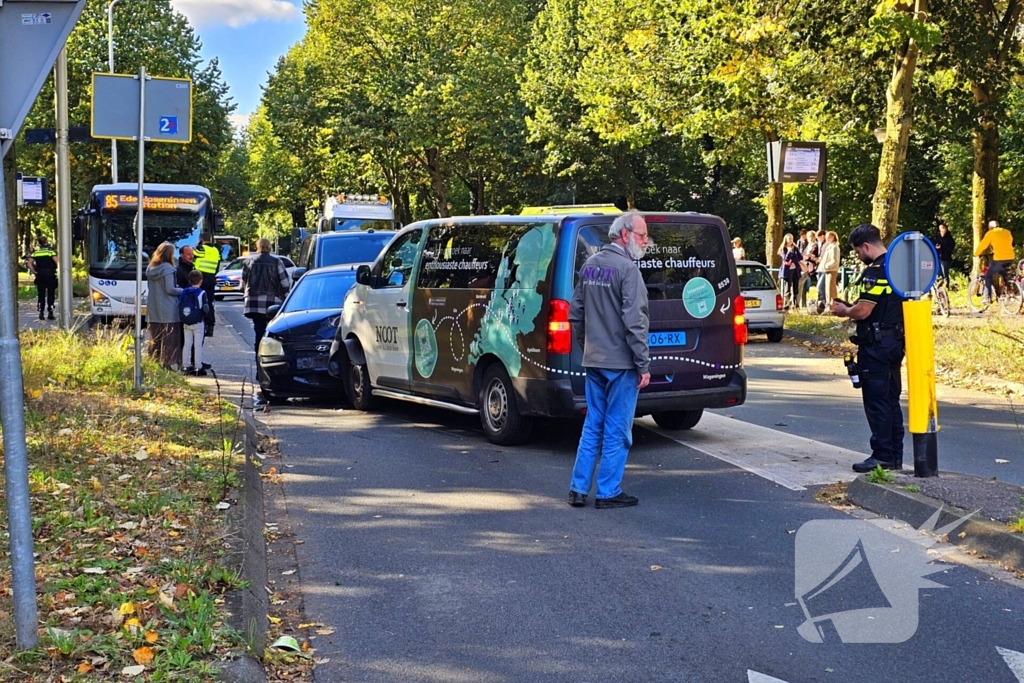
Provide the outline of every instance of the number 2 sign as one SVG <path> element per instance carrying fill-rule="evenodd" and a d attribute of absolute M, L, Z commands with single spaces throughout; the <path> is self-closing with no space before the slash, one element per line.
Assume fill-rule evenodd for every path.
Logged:
<path fill-rule="evenodd" d="M 159 118 L 159 132 L 162 134 L 176 134 L 178 129 L 178 120 L 176 116 L 165 116 Z"/>

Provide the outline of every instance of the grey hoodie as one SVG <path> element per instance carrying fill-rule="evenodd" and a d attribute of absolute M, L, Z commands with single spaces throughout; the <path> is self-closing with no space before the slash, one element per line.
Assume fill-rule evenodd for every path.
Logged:
<path fill-rule="evenodd" d="M 623 247 L 617 244 L 609 244 L 586 260 L 580 272 L 580 277 L 571 302 L 569 317 L 576 339 L 584 350 L 582 366 L 616 370 L 635 370 L 640 374 L 648 373 L 650 364 L 648 343 L 649 319 L 647 290 L 637 264 L 628 257 Z"/>
<path fill-rule="evenodd" d="M 148 322 L 157 323 L 175 323 L 180 322 L 178 307 L 178 298 L 183 290 L 175 286 L 175 267 L 169 263 L 161 263 L 155 266 L 147 268 L 146 274 L 148 285 L 146 318 Z"/>

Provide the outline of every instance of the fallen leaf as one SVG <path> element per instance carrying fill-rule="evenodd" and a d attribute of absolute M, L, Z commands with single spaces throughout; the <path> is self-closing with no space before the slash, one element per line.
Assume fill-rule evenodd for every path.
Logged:
<path fill-rule="evenodd" d="M 310 622 L 308 623 L 302 623 L 297 626 L 298 629 L 302 629 L 316 627 L 323 627 L 325 624 L 318 622 Z"/>
<path fill-rule="evenodd" d="M 330 658 L 315 658 L 314 661 L 317 664 L 325 664 L 330 662 Z"/>
<path fill-rule="evenodd" d="M 121 604 L 119 611 L 122 615 L 128 616 L 134 613 L 136 609 L 135 603 L 129 601 Z"/>
<path fill-rule="evenodd" d="M 226 510 L 230 508 L 231 504 L 227 502 L 222 502 L 217 503 L 216 508 L 218 510 Z"/>
<path fill-rule="evenodd" d="M 131 618 L 124 622 L 123 628 L 128 630 L 134 634 L 138 634 L 137 633 L 142 630 L 140 621 L 136 618 Z"/>
<path fill-rule="evenodd" d="M 284 576 L 295 574 L 297 570 L 291 569 L 293 570 L 287 570 L 282 572 L 282 575 L 286 575 Z"/>
<path fill-rule="evenodd" d="M 268 615 L 268 619 L 271 623 L 276 625 L 281 623 L 281 618 L 276 617 Z"/>
<path fill-rule="evenodd" d="M 137 452 L 133 454 L 133 458 L 139 461 L 144 461 L 148 459 L 149 455 L 145 447 L 141 447 Z"/>
<path fill-rule="evenodd" d="M 84 574 L 93 574 L 102 575 L 106 573 L 106 571 L 99 567 L 87 567 L 82 570 Z"/>
<path fill-rule="evenodd" d="M 155 643 L 158 639 L 158 633 L 154 631 L 145 631 L 145 638 L 146 642 L 151 643 Z"/>
<path fill-rule="evenodd" d="M 145 671 L 145 666 L 141 665 L 134 666 L 127 666 L 122 669 L 121 674 L 125 676 L 137 676 L 141 674 Z"/>
<path fill-rule="evenodd" d="M 958 534 L 958 538 L 965 538 L 967 534 L 966 532 L 961 532 Z"/>
<path fill-rule="evenodd" d="M 327 628 L 316 629 L 315 632 L 318 635 L 324 635 L 324 636 L 333 634 L 335 631 L 335 629 L 327 627 Z"/>
<path fill-rule="evenodd" d="M 137 648 L 133 652 L 133 657 L 137 664 L 143 665 L 147 665 L 151 663 L 154 657 L 153 649 L 147 646 Z"/>
<path fill-rule="evenodd" d="M 94 666 L 87 662 L 81 662 L 76 669 L 77 673 L 84 674 L 94 670 Z"/>
<path fill-rule="evenodd" d="M 174 602 L 173 598 L 165 593 L 161 590 L 162 591 L 158 591 L 158 599 L 160 603 L 169 609 L 174 609 Z"/>
<path fill-rule="evenodd" d="M 651 567 L 650 567 L 652 571 L 657 571 L 662 569 L 662 567 L 658 565 L 651 565 Z"/>

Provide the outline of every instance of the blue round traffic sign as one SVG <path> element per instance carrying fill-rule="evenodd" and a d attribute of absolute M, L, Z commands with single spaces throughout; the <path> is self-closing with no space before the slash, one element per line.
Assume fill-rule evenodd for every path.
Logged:
<path fill-rule="evenodd" d="M 939 268 L 938 253 L 933 243 L 922 233 L 914 231 L 902 233 L 895 238 L 888 248 L 884 264 L 886 278 L 895 293 L 902 298 L 916 299 L 929 292 L 937 279 Z"/>

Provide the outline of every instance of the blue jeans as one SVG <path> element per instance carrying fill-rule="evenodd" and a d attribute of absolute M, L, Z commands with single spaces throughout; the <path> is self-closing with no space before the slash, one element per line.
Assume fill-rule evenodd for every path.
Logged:
<path fill-rule="evenodd" d="M 586 368 L 586 392 L 587 412 L 573 472 L 570 490 L 586 495 L 590 488 L 596 460 L 600 451 L 601 457 L 598 471 L 596 497 L 600 499 L 615 497 L 621 493 L 620 485 L 632 439 L 632 427 L 637 399 L 639 376 L 635 370 L 612 370 L 596 368 Z"/>

